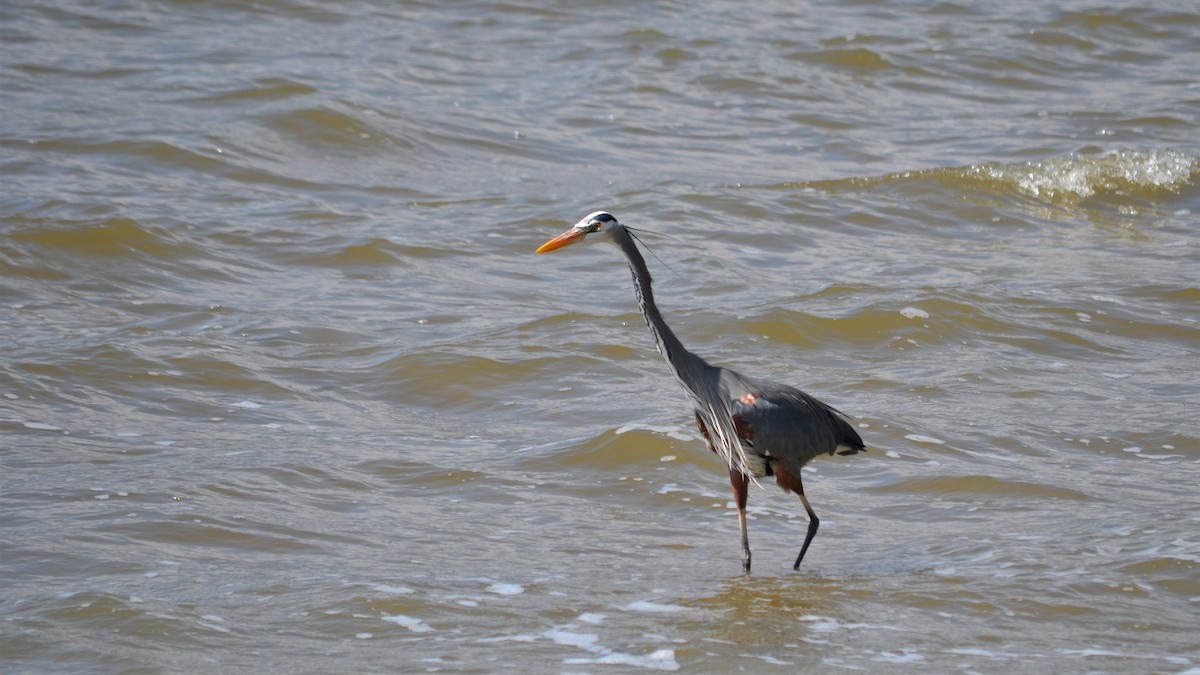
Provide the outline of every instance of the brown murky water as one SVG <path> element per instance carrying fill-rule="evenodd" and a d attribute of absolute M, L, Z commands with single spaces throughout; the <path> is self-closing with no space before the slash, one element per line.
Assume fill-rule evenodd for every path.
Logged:
<path fill-rule="evenodd" d="M 0 317 L 0 670 L 7 672 L 631 672 L 635 671 L 1200 672 L 1200 355 L 1200 148 L 1199 11 L 1194 3 L 904 3 L 506 4 L 271 1 L 254 3 L 7 3 L 0 11 Z M 853 415 L 871 452 L 813 461 L 804 479 L 823 526 L 799 573 L 790 568 L 807 524 L 800 503 L 768 484 L 750 493 L 755 572 L 743 576 L 727 478 L 694 432 L 688 408 L 642 324 L 620 253 L 600 244 L 534 257 L 532 249 L 589 211 L 601 208 L 648 230 L 660 306 L 687 346 L 716 363 L 800 386 Z"/>

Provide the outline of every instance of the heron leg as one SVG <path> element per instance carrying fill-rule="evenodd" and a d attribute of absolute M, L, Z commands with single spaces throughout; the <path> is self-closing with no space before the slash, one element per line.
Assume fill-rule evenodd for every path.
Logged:
<path fill-rule="evenodd" d="M 794 570 L 798 570 L 808 548 L 818 529 L 820 521 L 810 505 L 803 491 L 803 488 L 798 478 L 796 484 L 799 488 L 797 491 L 807 513 L 809 518 L 809 522 L 807 534 L 801 550 L 794 565 Z"/>
<path fill-rule="evenodd" d="M 748 541 L 748 531 L 746 517 L 746 508 L 748 493 L 749 477 L 738 470 L 731 469 L 729 474 L 737 508 L 741 536 L 742 550 L 742 562 L 744 572 L 749 572 L 751 567 L 751 554 Z M 695 416 L 697 426 L 712 452 L 717 453 L 707 429 L 698 413 Z"/>
<path fill-rule="evenodd" d="M 771 467 L 776 479 L 777 484 L 783 489 L 797 494 L 802 502 L 809 518 L 809 522 L 807 534 L 793 568 L 798 569 L 819 527 L 820 521 L 809 503 L 805 494 L 799 470 L 794 471 L 786 464 L 782 462 L 772 462 Z"/>
<path fill-rule="evenodd" d="M 748 532 L 746 516 L 746 508 L 748 493 L 749 477 L 740 471 L 730 470 L 730 480 L 734 495 L 738 513 L 738 517 L 741 535 L 743 572 L 749 572 L 751 567 L 751 553 L 748 541 Z"/>

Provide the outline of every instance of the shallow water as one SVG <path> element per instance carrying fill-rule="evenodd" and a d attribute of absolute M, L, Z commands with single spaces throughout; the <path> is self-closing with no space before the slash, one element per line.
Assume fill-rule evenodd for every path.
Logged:
<path fill-rule="evenodd" d="M 1200 15 L 1192 3 L 1031 3 L 629 4 L 605 8 L 539 3 L 270 3 L 9 4 L 0 10 L 0 316 L 0 663 L 5 671 L 540 672 L 882 670 L 997 672 L 1200 672 L 1199 430 L 1200 84 L 1194 67 Z M 619 252 L 599 244 L 534 257 L 533 248 L 600 207 L 646 230 L 661 309 L 687 346 L 718 364 L 797 385 L 853 415 L 870 452 L 813 461 L 804 478 L 822 526 L 799 573 L 790 569 L 807 524 L 800 503 L 768 483 L 750 493 L 754 573 L 742 575 L 730 491 L 640 317 Z"/>

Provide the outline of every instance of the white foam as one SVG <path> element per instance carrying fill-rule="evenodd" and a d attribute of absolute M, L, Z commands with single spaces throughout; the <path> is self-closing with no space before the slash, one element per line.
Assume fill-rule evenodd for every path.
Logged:
<path fill-rule="evenodd" d="M 487 588 L 488 591 L 503 596 L 515 595 L 523 593 L 524 589 L 521 585 L 512 583 L 492 583 Z"/>
<path fill-rule="evenodd" d="M 421 619 L 404 615 L 390 615 L 384 614 L 381 618 L 385 621 L 395 623 L 408 629 L 413 632 L 429 632 L 434 630 Z"/>
<path fill-rule="evenodd" d="M 1000 455 L 993 453 L 969 450 L 967 449 L 959 449 L 959 451 L 972 456 L 1006 462 L 1018 462 L 1017 458 Z"/>
<path fill-rule="evenodd" d="M 614 433 L 618 435 L 624 434 L 634 430 L 648 431 L 654 433 L 665 435 L 676 440 L 686 441 L 693 440 L 694 436 L 687 432 L 682 428 L 678 426 L 670 426 L 652 425 L 637 423 L 631 423 L 619 427 Z"/>
<path fill-rule="evenodd" d="M 667 613 L 688 611 L 689 608 L 680 605 L 670 604 L 656 603 L 648 601 L 634 601 L 625 606 L 626 610 L 632 611 L 656 613 Z"/>
<path fill-rule="evenodd" d="M 640 656 L 618 652 L 607 652 L 595 658 L 573 658 L 565 659 L 563 663 L 570 664 L 625 665 L 664 671 L 676 671 L 680 667 L 675 658 L 674 650 L 666 648 L 656 650 L 656 651 L 646 656 Z"/>
<path fill-rule="evenodd" d="M 674 649 L 660 648 L 650 654 L 643 656 L 614 651 L 599 644 L 599 636 L 594 633 L 578 632 L 568 629 L 573 626 L 550 629 L 544 632 L 543 636 L 552 640 L 557 644 L 578 648 L 596 655 L 588 657 L 573 657 L 564 659 L 565 664 L 625 665 L 663 671 L 672 671 L 680 669 L 675 657 Z M 580 619 L 593 618 L 597 624 L 604 616 L 583 614 Z"/>
<path fill-rule="evenodd" d="M 592 633 L 577 633 L 560 629 L 552 629 L 545 632 L 544 635 L 552 640 L 557 644 L 577 647 L 583 649 L 592 651 L 599 639 L 599 635 Z"/>
<path fill-rule="evenodd" d="M 900 310 L 899 313 L 903 316 L 910 319 L 919 318 L 929 318 L 929 313 L 925 311 L 915 307 L 908 306 Z"/>
<path fill-rule="evenodd" d="M 810 628 L 813 632 L 826 633 L 830 633 L 835 632 L 841 628 L 840 622 L 832 619 L 826 620 L 818 620 L 810 623 Z"/>
<path fill-rule="evenodd" d="M 1118 657 L 1123 657 L 1128 656 L 1122 652 L 1103 649 L 1091 648 L 1076 649 L 1068 648 L 1061 648 L 1056 651 L 1065 655 L 1089 657 L 1095 656 Z"/>
<path fill-rule="evenodd" d="M 27 428 L 36 430 L 57 431 L 63 431 L 63 428 L 51 424 L 40 422 L 24 422 L 23 425 Z"/>
<path fill-rule="evenodd" d="M 395 586 L 383 584 L 375 584 L 371 586 L 371 588 L 381 592 L 395 594 L 410 594 L 414 592 L 413 589 L 405 586 Z"/>
<path fill-rule="evenodd" d="M 852 629 L 871 628 L 871 624 L 861 623 L 844 623 L 835 618 L 816 615 L 803 615 L 797 618 L 803 622 L 808 623 L 811 630 L 818 633 L 830 633 L 845 629 Z"/>
<path fill-rule="evenodd" d="M 492 637 L 488 638 L 481 638 L 475 641 L 482 644 L 490 643 L 507 642 L 509 641 L 527 643 L 536 641 L 538 636 L 530 634 L 516 634 L 518 635 Z"/>
<path fill-rule="evenodd" d="M 910 434 L 905 436 L 906 439 L 914 442 L 940 445 L 946 444 L 944 440 L 939 439 L 929 436 L 917 434 Z"/>
<path fill-rule="evenodd" d="M 1115 150 L 1096 155 L 1081 156 L 1075 154 L 1022 164 L 973 167 L 997 179 L 1015 182 L 1021 190 L 1036 197 L 1050 197 L 1069 195 L 1079 198 L 1091 197 L 1098 191 L 1118 189 L 1127 185 L 1156 188 L 1177 189 L 1187 184 L 1198 162 L 1196 158 L 1173 150 L 1140 151 L 1136 150 Z"/>
<path fill-rule="evenodd" d="M 925 657 L 919 653 L 903 650 L 899 653 L 887 652 L 881 652 L 873 659 L 877 661 L 882 661 L 890 663 L 911 663 L 924 661 Z"/>
<path fill-rule="evenodd" d="M 205 615 L 200 617 L 201 620 L 196 623 L 201 626 L 218 632 L 227 634 L 231 632 L 230 629 L 220 624 L 225 621 L 222 617 L 215 615 Z"/>
<path fill-rule="evenodd" d="M 245 400 L 231 404 L 232 407 L 254 410 L 261 409 L 263 405 L 252 401 L 246 400 Z"/>

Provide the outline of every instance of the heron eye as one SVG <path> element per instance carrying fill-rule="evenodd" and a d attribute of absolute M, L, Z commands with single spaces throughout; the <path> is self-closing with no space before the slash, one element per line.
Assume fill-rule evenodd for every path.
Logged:
<path fill-rule="evenodd" d="M 594 232 L 598 231 L 601 227 L 601 223 L 597 222 L 590 223 L 589 232 Z"/>

